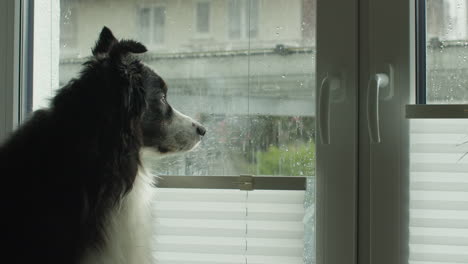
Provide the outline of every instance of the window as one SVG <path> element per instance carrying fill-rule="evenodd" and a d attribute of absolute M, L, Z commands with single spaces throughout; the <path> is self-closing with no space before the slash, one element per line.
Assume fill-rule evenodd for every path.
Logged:
<path fill-rule="evenodd" d="M 211 15 L 210 10 L 211 6 L 210 2 L 198 2 L 196 5 L 196 32 L 199 33 L 205 34 L 210 32 L 210 23 L 211 19 L 210 17 Z"/>
<path fill-rule="evenodd" d="M 199 120 L 209 131 L 198 149 L 184 155 L 163 157 L 145 156 L 145 161 L 161 179 L 159 185 L 161 189 L 155 209 L 158 217 L 154 222 L 158 230 L 155 240 L 157 247 L 155 255 L 160 263 L 185 263 L 189 260 L 204 263 L 215 260 L 247 263 L 315 263 L 315 106 L 315 43 L 302 41 L 301 24 L 302 0 L 272 2 L 266 11 L 274 13 L 261 26 L 268 31 L 259 39 L 259 1 L 240 1 L 241 23 L 239 27 L 241 37 L 251 43 L 250 49 L 245 42 L 236 47 L 226 42 L 226 31 L 228 27 L 225 10 L 229 9 L 231 1 L 163 1 L 155 1 L 151 4 L 145 1 L 122 1 L 117 4 L 110 0 L 96 2 L 69 0 L 61 3 L 60 10 L 69 10 L 81 28 L 75 33 L 77 53 L 63 53 L 62 32 L 49 31 L 48 39 L 55 40 L 60 47 L 53 55 L 60 52 L 59 60 L 52 61 L 40 53 L 35 54 L 37 62 L 50 62 L 54 66 L 38 70 L 44 77 L 44 83 L 34 86 L 37 94 L 34 108 L 43 107 L 56 88 L 65 84 L 78 73 L 103 25 L 112 29 L 118 38 L 138 38 L 149 47 L 148 56 L 143 57 L 144 62 L 155 69 L 167 82 L 169 89 L 168 99 L 172 106 Z M 52 29 L 61 21 L 45 19 L 51 16 L 53 8 L 36 8 L 36 18 L 43 18 L 46 29 Z M 190 29 L 201 35 L 210 34 L 210 41 L 193 38 Z M 152 45 L 163 44 L 170 49 L 153 53 Z M 280 23 L 283 42 L 279 43 L 276 29 Z M 239 190 L 252 182 L 254 191 Z M 286 10 L 279 21 L 273 19 L 275 14 Z M 44 5 L 58 2 L 42 0 Z M 195 21 L 186 19 L 195 13 Z M 124 22 L 120 17 L 129 17 Z M 45 80 L 53 82 L 50 86 Z"/>
<path fill-rule="evenodd" d="M 217 1 L 203 2 L 195 1 L 164 1 L 168 10 L 178 10 L 165 15 L 167 31 L 171 33 L 171 50 L 145 59 L 168 81 L 170 89 L 169 100 L 176 107 L 202 121 L 211 132 L 198 150 L 180 157 L 146 158 L 162 178 L 157 209 L 161 217 L 157 223 L 160 232 L 157 238 L 161 263 L 196 261 L 203 263 L 214 261 L 258 263 L 372 263 L 448 264 L 467 262 L 467 143 L 466 59 L 466 0 L 389 1 L 385 0 L 332 0 L 322 1 L 302 0 L 258 2 L 258 33 L 251 33 L 255 7 L 249 6 L 250 12 L 245 11 L 246 1 Z M 77 54 L 56 61 L 53 53 L 35 54 L 46 67 L 37 67 L 46 81 L 34 89 L 50 96 L 57 76 L 63 84 L 74 75 L 103 23 L 82 9 L 103 12 L 134 10 L 140 1 L 122 1 L 117 5 L 101 0 L 98 4 L 91 1 L 75 1 L 79 16 L 86 16 L 87 31 L 78 33 Z M 116 21 L 119 16 L 105 16 L 108 26 L 123 29 L 118 34 L 131 36 L 139 20 Z M 247 191 L 232 190 L 239 185 L 251 186 L 252 179 L 257 182 L 254 188 L 275 182 L 275 189 Z M 193 33 L 210 33 L 210 39 L 196 42 Z M 47 40 L 60 40 L 53 26 Z M 232 44 L 237 37 L 247 39 L 246 43 Z M 38 42 L 53 51 L 54 43 Z M 247 12 L 250 16 L 249 30 L 245 25 Z M 297 189 L 306 180 L 306 188 Z"/>
<path fill-rule="evenodd" d="M 228 6 L 228 14 L 229 38 L 233 40 L 243 38 L 256 38 L 258 34 L 259 12 L 259 4 L 258 0 L 230 0 Z"/>
<path fill-rule="evenodd" d="M 446 263 L 463 263 L 468 261 L 468 245 L 465 241 L 468 237 L 468 227 L 466 223 L 468 218 L 467 209 L 464 205 L 468 200 L 468 162 L 467 158 L 468 150 L 468 106 L 468 59 L 468 0 L 429 0 L 418 1 L 419 41 L 419 63 L 421 67 L 419 73 L 418 102 L 425 105 L 407 105 L 407 117 L 411 118 L 410 123 L 410 132 L 409 214 L 409 263 L 425 263 L 429 262 Z"/>
<path fill-rule="evenodd" d="M 420 83 L 418 88 L 420 94 L 419 103 L 438 104 L 463 104 L 468 102 L 468 91 L 466 88 L 468 85 L 467 73 L 468 65 L 467 53 L 468 41 L 468 2 L 464 0 L 429 0 L 425 1 L 419 1 L 419 24 L 420 38 L 418 43 L 421 68 Z"/>
<path fill-rule="evenodd" d="M 143 42 L 150 46 L 155 45 L 160 45 L 164 43 L 165 36 L 166 10 L 165 6 L 156 6 L 152 7 L 147 7 L 139 8 L 137 16 L 138 20 L 139 39 Z"/>

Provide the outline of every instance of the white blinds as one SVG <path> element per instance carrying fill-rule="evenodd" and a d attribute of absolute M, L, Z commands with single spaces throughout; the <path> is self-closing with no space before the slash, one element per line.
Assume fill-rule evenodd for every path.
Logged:
<path fill-rule="evenodd" d="M 410 202 L 410 264 L 445 264 L 468 263 L 468 155 L 464 156 L 468 151 L 468 120 L 452 119 L 437 120 L 433 119 L 411 120 L 411 149 Z"/>
<path fill-rule="evenodd" d="M 250 191 L 199 189 L 159 189 L 155 206 L 156 222 L 156 246 L 155 256 L 160 264 L 299 264 L 303 263 L 304 244 L 303 240 L 304 230 L 303 220 L 304 214 L 304 191 L 274 191 L 258 190 Z"/>

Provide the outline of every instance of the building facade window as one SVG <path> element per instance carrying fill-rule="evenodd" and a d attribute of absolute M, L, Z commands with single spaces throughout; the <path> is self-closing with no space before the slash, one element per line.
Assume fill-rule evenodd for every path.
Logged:
<path fill-rule="evenodd" d="M 210 32 L 210 19 L 211 7 L 210 2 L 198 2 L 196 5 L 196 32 L 198 33 L 205 34 Z"/>
<path fill-rule="evenodd" d="M 139 36 L 141 41 L 147 45 L 162 45 L 165 41 L 165 33 L 166 11 L 166 7 L 162 6 L 155 6 L 153 7 L 143 7 L 138 10 L 137 16 L 139 21 L 138 22 Z"/>
<path fill-rule="evenodd" d="M 228 4 L 228 33 L 229 39 L 254 38 L 258 37 L 259 11 L 259 4 L 258 0 L 230 0 Z"/>

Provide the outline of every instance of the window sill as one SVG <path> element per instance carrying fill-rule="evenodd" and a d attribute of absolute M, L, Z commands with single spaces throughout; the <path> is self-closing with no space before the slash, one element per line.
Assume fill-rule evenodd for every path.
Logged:
<path fill-rule="evenodd" d="M 425 119 L 442 118 L 468 118 L 468 104 L 428 104 L 422 104 L 418 105 L 406 105 L 406 118 L 410 119 L 414 119 L 418 118 L 420 119 L 427 118 Z"/>

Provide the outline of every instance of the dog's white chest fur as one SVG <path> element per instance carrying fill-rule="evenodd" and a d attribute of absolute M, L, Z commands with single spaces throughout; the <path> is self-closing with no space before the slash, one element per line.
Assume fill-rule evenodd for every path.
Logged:
<path fill-rule="evenodd" d="M 151 181 L 145 173 L 143 168 L 140 168 L 132 189 L 116 208 L 112 210 L 107 220 L 105 244 L 102 248 L 96 249 L 89 249 L 80 263 L 84 264 L 149 264 L 155 262 L 152 255 L 153 235 L 154 237 L 153 227 L 154 217 L 152 211 L 156 187 L 151 186 Z"/>

